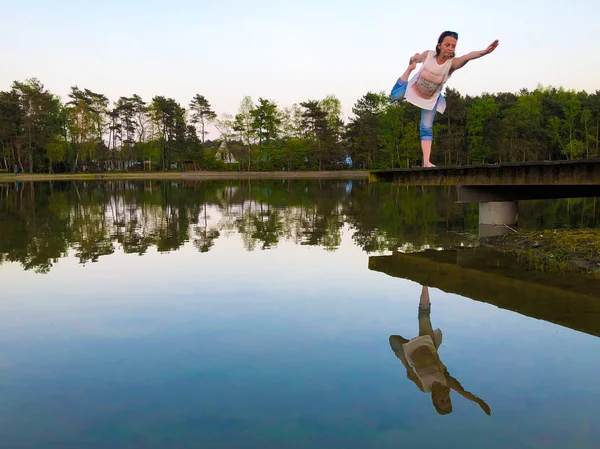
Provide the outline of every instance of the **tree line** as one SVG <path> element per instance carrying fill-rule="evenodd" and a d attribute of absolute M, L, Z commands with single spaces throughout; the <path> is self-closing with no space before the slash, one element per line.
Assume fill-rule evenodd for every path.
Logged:
<path fill-rule="evenodd" d="M 243 97 L 237 113 L 217 115 L 204 95 L 196 94 L 186 106 L 171 98 L 156 96 L 149 102 L 134 94 L 111 103 L 104 94 L 73 86 L 65 101 L 52 93 L 36 78 L 23 81 L 15 81 L 9 90 L 0 92 L 0 171 L 12 171 L 16 165 L 21 172 L 133 171 L 138 170 L 319 170 L 348 168 L 350 159 L 353 167 L 364 169 L 407 167 L 420 164 L 419 126 L 420 110 L 406 102 L 392 102 L 386 92 L 368 92 L 353 105 L 351 118 L 343 121 L 340 101 L 333 94 L 321 99 L 310 99 L 291 106 L 281 106 L 271 99 Z M 463 96 L 455 89 L 446 88 L 447 111 L 442 115 L 437 114 L 434 130 L 434 163 L 452 165 L 588 158 L 600 157 L 599 141 L 600 123 L 600 90 L 592 94 L 539 85 L 534 91 Z M 209 125 L 218 131 L 218 138 L 207 139 Z"/>
<path fill-rule="evenodd" d="M 210 251 L 218 239 L 238 234 L 247 251 L 275 249 L 280 242 L 292 242 L 298 245 L 317 246 L 333 252 L 341 245 L 343 233 L 350 233 L 355 244 L 367 253 L 376 253 L 399 249 L 406 251 L 474 245 L 478 242 L 478 205 L 457 203 L 455 189 L 446 187 L 398 187 L 365 181 L 267 180 L 240 180 L 236 181 L 175 182 L 152 181 L 12 183 L 0 185 L 0 263 L 17 262 L 24 268 L 46 273 L 61 258 L 73 256 L 82 264 L 94 262 L 119 250 L 125 253 L 142 255 L 154 248 L 161 252 L 175 251 L 192 244 L 200 254 Z M 549 229 L 567 227 L 600 227 L 600 215 L 596 197 L 545 201 L 523 201 L 519 206 L 521 229 Z"/>

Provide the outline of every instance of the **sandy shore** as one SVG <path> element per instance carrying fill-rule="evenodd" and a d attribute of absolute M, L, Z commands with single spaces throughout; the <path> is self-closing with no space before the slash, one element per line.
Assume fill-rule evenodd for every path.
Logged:
<path fill-rule="evenodd" d="M 21 174 L 17 175 L 5 173 L 0 173 L 0 182 L 31 181 L 55 181 L 88 180 L 110 180 L 115 179 L 142 180 L 147 179 L 196 180 L 229 179 L 368 179 L 368 171 L 331 171 L 253 172 L 226 172 L 197 171 L 191 172 L 113 173 L 77 174 Z"/>

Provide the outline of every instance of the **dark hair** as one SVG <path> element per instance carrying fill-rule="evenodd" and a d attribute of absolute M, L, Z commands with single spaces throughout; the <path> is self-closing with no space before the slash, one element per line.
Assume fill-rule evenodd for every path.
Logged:
<path fill-rule="evenodd" d="M 439 382 L 434 382 L 432 386 L 431 396 L 433 405 L 437 412 L 441 415 L 446 415 L 451 413 L 453 409 L 451 400 L 450 395 L 450 388 L 446 386 L 442 386 Z M 436 400 L 442 395 L 447 395 L 449 401 L 448 405 L 444 408 L 440 407 Z"/>
<path fill-rule="evenodd" d="M 439 36 L 438 41 L 436 47 L 436 56 L 438 56 L 440 52 L 441 46 L 440 44 L 443 42 L 444 38 L 449 36 L 455 38 L 453 39 L 458 39 L 458 33 L 451 31 L 445 31 Z"/>
<path fill-rule="evenodd" d="M 447 415 L 451 413 L 452 413 L 453 409 L 452 410 L 452 405 L 449 406 L 449 408 L 445 409 L 440 408 L 434 401 L 434 407 L 440 416 L 441 415 Z"/>

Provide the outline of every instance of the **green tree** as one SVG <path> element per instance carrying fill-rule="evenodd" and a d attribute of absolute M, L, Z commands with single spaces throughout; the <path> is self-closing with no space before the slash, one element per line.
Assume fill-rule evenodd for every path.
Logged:
<path fill-rule="evenodd" d="M 328 130 L 327 113 L 321 107 L 318 101 L 312 100 L 299 103 L 304 109 L 302 116 L 302 123 L 307 137 L 311 145 L 311 151 L 317 163 L 318 170 L 322 170 L 324 161 L 327 156 L 327 145 L 326 143 Z"/>
<path fill-rule="evenodd" d="M 20 165 L 23 169 L 24 161 L 27 161 L 28 172 L 33 173 L 34 169 L 34 159 L 37 153 L 39 160 L 45 160 L 45 150 L 46 146 L 60 130 L 59 114 L 60 108 L 60 101 L 46 89 L 40 81 L 34 78 L 23 82 L 14 82 L 13 87 L 18 99 L 20 113 L 18 147 L 17 157 Z"/>
<path fill-rule="evenodd" d="M 185 110 L 174 99 L 161 96 L 155 96 L 149 107 L 149 115 L 158 132 L 157 136 L 160 144 L 160 150 L 161 168 L 163 171 L 169 169 L 174 158 L 176 159 L 181 153 L 182 145 L 185 140 L 186 125 L 185 122 Z"/>
<path fill-rule="evenodd" d="M 192 100 L 190 104 L 191 122 L 195 124 L 200 124 L 200 131 L 202 144 L 205 142 L 205 138 L 208 133 L 205 129 L 206 124 L 210 121 L 216 119 L 216 113 L 211 109 L 211 105 L 205 97 L 199 94 L 197 94 Z"/>
<path fill-rule="evenodd" d="M 93 159 L 97 145 L 97 140 L 99 133 L 97 126 L 99 119 L 95 116 L 99 114 L 95 109 L 92 100 L 86 92 L 79 90 L 76 86 L 71 88 L 70 99 L 66 106 L 67 125 L 68 135 L 75 152 L 72 171 L 75 172 L 79 166 L 80 158 L 86 161 Z"/>
<path fill-rule="evenodd" d="M 263 142 L 268 145 L 272 140 L 277 138 L 280 132 L 281 118 L 276 104 L 270 100 L 259 98 L 259 102 L 257 106 L 249 111 L 252 119 L 251 126 L 255 134 L 259 139 L 259 145 L 263 145 Z"/>
<path fill-rule="evenodd" d="M 515 162 L 519 159 L 524 161 L 537 158 L 543 149 L 541 136 L 543 136 L 542 130 L 543 118 L 541 98 L 537 91 L 533 93 L 522 92 L 514 106 L 507 109 L 503 112 L 503 118 L 507 132 L 506 153 L 505 160 L 511 162 Z"/>
<path fill-rule="evenodd" d="M 499 108 L 493 97 L 489 96 L 483 98 L 479 98 L 474 102 L 467 115 L 466 127 L 468 138 L 468 143 L 469 159 L 475 163 L 479 163 L 489 161 L 492 156 L 492 146 L 490 142 L 490 135 L 491 129 L 490 120 L 498 114 Z"/>
<path fill-rule="evenodd" d="M 5 170 L 11 168 L 18 162 L 17 150 L 18 146 L 17 142 L 20 137 L 20 129 L 21 111 L 19 105 L 19 98 L 15 89 L 8 92 L 0 92 L 0 155 L 4 163 Z"/>
<path fill-rule="evenodd" d="M 350 120 L 346 135 L 354 160 L 362 165 L 363 168 L 369 169 L 373 168 L 376 162 L 380 145 L 380 137 L 381 133 L 380 124 L 380 116 L 385 110 L 389 101 L 389 97 L 383 93 L 373 93 L 369 92 L 356 102 L 352 110 L 355 117 Z"/>

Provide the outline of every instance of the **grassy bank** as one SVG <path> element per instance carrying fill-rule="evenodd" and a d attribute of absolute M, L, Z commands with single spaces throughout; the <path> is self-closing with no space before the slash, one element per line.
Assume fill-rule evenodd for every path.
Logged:
<path fill-rule="evenodd" d="M 482 240 L 482 245 L 502 251 L 514 254 L 518 259 L 534 269 L 549 271 L 555 270 L 566 271 L 582 271 L 592 273 L 600 277 L 600 229 L 589 229 L 579 230 L 564 229 L 555 230 L 524 232 L 503 236 L 488 237 Z"/>
<path fill-rule="evenodd" d="M 111 180 L 116 179 L 138 180 L 151 179 L 190 180 L 233 179 L 368 179 L 368 171 L 333 171 L 259 172 L 227 172 L 195 171 L 193 172 L 149 172 L 133 173 L 121 172 L 117 173 L 53 174 L 21 174 L 17 175 L 8 173 L 0 174 L 0 182 L 31 181 Z"/>

